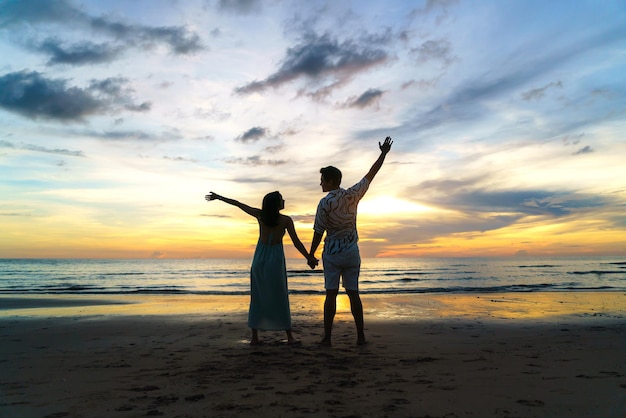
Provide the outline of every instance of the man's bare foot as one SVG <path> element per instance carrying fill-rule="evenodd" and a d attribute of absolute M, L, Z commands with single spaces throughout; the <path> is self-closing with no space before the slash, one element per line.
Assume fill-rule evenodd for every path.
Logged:
<path fill-rule="evenodd" d="M 369 343 L 363 338 L 359 338 L 357 341 L 357 345 L 360 346 L 366 345 Z"/>
<path fill-rule="evenodd" d="M 331 339 L 328 337 L 324 337 L 319 343 L 320 346 L 326 347 L 330 347 L 332 346 Z"/>
<path fill-rule="evenodd" d="M 298 346 L 302 344 L 300 340 L 295 339 L 292 339 L 288 340 L 287 344 L 293 346 Z"/>
<path fill-rule="evenodd" d="M 257 345 L 261 345 L 262 343 L 263 342 L 258 339 L 253 339 L 250 341 L 250 345 L 254 346 Z"/>

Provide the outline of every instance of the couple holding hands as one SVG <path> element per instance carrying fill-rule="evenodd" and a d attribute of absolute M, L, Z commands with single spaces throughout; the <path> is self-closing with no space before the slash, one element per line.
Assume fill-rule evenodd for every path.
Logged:
<path fill-rule="evenodd" d="M 333 321 L 336 311 L 336 298 L 338 294 L 340 277 L 349 299 L 357 331 L 357 344 L 362 345 L 366 343 L 364 331 L 363 309 L 358 287 L 361 260 L 359 252 L 356 222 L 358 204 L 381 167 L 393 141 L 388 136 L 381 145 L 379 141 L 380 155 L 363 179 L 348 189 L 340 188 L 342 172 L 334 166 L 322 167 L 320 184 L 323 192 L 329 193 L 319 201 L 315 217 L 313 237 L 309 253 L 298 237 L 292 219 L 280 213 L 284 206 L 284 200 L 279 192 L 271 192 L 264 197 L 261 210 L 212 192 L 204 197 L 207 201 L 218 200 L 237 207 L 257 219 L 259 226 L 259 237 L 251 267 L 251 295 L 248 319 L 248 325 L 252 331 L 251 344 L 259 344 L 258 330 L 286 330 L 289 345 L 300 343 L 293 337 L 288 292 L 286 265 L 282 238 L 287 231 L 296 249 L 307 259 L 308 265 L 313 269 L 319 264 L 315 254 L 325 232 L 326 234 L 322 256 L 326 295 L 324 306 L 324 336 L 320 344 L 330 347 Z"/>

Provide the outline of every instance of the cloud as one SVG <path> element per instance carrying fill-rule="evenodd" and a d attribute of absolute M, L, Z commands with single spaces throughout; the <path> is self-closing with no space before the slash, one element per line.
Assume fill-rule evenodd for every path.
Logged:
<path fill-rule="evenodd" d="M 261 0 L 219 0 L 216 8 L 220 11 L 235 14 L 248 15 L 254 13 L 260 12 L 262 7 Z"/>
<path fill-rule="evenodd" d="M 459 3 L 459 0 L 427 0 L 422 8 L 415 9 L 412 13 L 413 16 L 423 16 L 432 15 L 436 16 L 436 20 L 437 24 L 439 24 L 449 17 L 449 8 L 455 4 Z"/>
<path fill-rule="evenodd" d="M 462 83 L 427 110 L 410 114 L 402 125 L 358 132 L 361 136 L 405 135 L 409 132 L 424 131 L 450 124 L 469 123 L 482 120 L 493 114 L 491 107 L 494 100 L 503 99 L 509 101 L 511 95 L 537 79 L 543 79 L 545 75 L 565 65 L 574 59 L 582 57 L 592 51 L 623 40 L 625 32 L 622 27 L 609 27 L 599 32 L 587 34 L 585 38 L 572 41 L 567 44 L 556 44 L 538 50 L 535 45 L 528 45 L 502 64 L 494 63 L 494 71 L 487 71 Z M 553 128 L 566 132 L 578 129 L 598 119 L 590 117 L 556 122 L 561 124 Z M 528 90 L 529 98 L 534 98 L 541 93 L 541 88 L 536 91 Z M 548 85 L 543 88 L 561 87 L 557 81 L 553 86 Z"/>
<path fill-rule="evenodd" d="M 107 140 L 117 140 L 121 141 L 130 140 L 153 141 L 165 141 L 182 139 L 181 134 L 175 129 L 173 130 L 163 131 L 159 134 L 139 130 L 119 131 L 104 131 L 100 132 L 96 131 L 91 131 L 79 132 L 78 135 L 85 136 Z"/>
<path fill-rule="evenodd" d="M 212 107 L 197 107 L 194 111 L 194 117 L 204 119 L 220 121 L 224 121 L 230 118 L 231 116 L 230 112 L 225 112 L 219 109 Z"/>
<path fill-rule="evenodd" d="M 348 40 L 341 42 L 326 35 L 307 35 L 302 43 L 294 47 L 288 49 L 279 69 L 262 81 L 254 81 L 234 90 L 239 94 L 247 94 L 264 91 L 268 88 L 277 88 L 297 79 L 320 82 L 330 80 L 329 84 L 311 93 L 311 95 L 329 94 L 329 90 L 341 85 L 358 73 L 368 70 L 372 67 L 386 62 L 389 58 L 388 53 L 365 42 L 361 44 L 353 40 Z"/>
<path fill-rule="evenodd" d="M 126 80 L 121 78 L 113 78 L 102 80 L 93 80 L 88 88 L 71 87 L 67 85 L 67 79 L 47 79 L 40 73 L 36 72 L 20 71 L 6 74 L 0 78 L 0 108 L 34 119 L 40 118 L 63 121 L 82 121 L 85 117 L 93 114 L 104 113 L 121 107 L 133 111 L 144 111 L 149 110 L 149 103 L 143 103 L 138 106 L 133 103 L 130 95 L 130 90 L 124 88 Z"/>
<path fill-rule="evenodd" d="M 19 149 L 38 152 L 68 156 L 81 157 L 85 157 L 83 151 L 73 151 L 65 149 L 55 148 L 57 149 L 52 149 L 37 145 L 29 144 L 21 144 L 17 146 L 9 141 L 0 140 L 0 147 L 5 148 Z"/>
<path fill-rule="evenodd" d="M 274 160 L 262 159 L 259 155 L 256 155 L 245 158 L 236 158 L 226 159 L 225 162 L 232 164 L 242 165 L 249 166 L 277 166 L 286 164 L 288 162 L 285 160 Z"/>
<path fill-rule="evenodd" d="M 583 138 L 585 134 L 583 132 L 582 134 L 572 135 L 567 135 L 562 138 L 562 143 L 563 141 L 564 146 L 575 145 L 579 144 L 581 139 Z"/>
<path fill-rule="evenodd" d="M 419 195 L 422 203 L 427 202 L 431 205 L 469 214 L 478 214 L 489 215 L 495 213 L 502 213 L 515 219 L 527 216 L 546 216 L 556 218 L 566 216 L 579 211 L 587 211 L 612 204 L 609 200 L 601 196 L 579 194 L 565 191 L 558 192 L 545 190 L 489 190 L 480 186 L 480 179 L 470 179 L 466 180 L 433 180 L 424 182 L 408 191 L 414 195 Z"/>
<path fill-rule="evenodd" d="M 364 108 L 377 105 L 379 101 L 382 97 L 384 95 L 383 91 L 376 89 L 369 89 L 359 96 L 355 98 L 351 98 L 345 103 L 344 107 Z"/>
<path fill-rule="evenodd" d="M 312 224 L 315 220 L 316 214 L 314 213 L 308 213 L 310 214 L 290 215 L 290 216 L 295 222 L 306 223 L 310 223 Z"/>
<path fill-rule="evenodd" d="M 247 143 L 256 142 L 265 137 L 269 134 L 269 129 L 261 127 L 253 127 L 236 138 L 234 139 L 238 142 Z"/>
<path fill-rule="evenodd" d="M 247 178 L 243 177 L 237 177 L 230 180 L 235 183 L 249 184 L 266 183 L 270 183 L 275 184 L 276 180 L 272 178 L 250 177 Z"/>
<path fill-rule="evenodd" d="M 106 44 L 96 44 L 86 41 L 69 46 L 65 46 L 62 41 L 55 38 L 49 38 L 34 48 L 51 56 L 47 64 L 52 65 L 66 64 L 73 65 L 96 64 L 114 61 L 121 53 L 123 48 Z"/>
<path fill-rule="evenodd" d="M 54 21 L 64 23 L 77 19 L 84 19 L 84 14 L 74 7 L 69 1 L 59 0 L 53 2 L 46 0 L 4 0 L 0 6 L 0 27 L 5 27 L 14 26 L 25 23 L 37 23 Z"/>
<path fill-rule="evenodd" d="M 410 49 L 410 53 L 415 56 L 418 63 L 423 64 L 432 61 L 436 61 L 441 62 L 443 67 L 447 67 L 458 59 L 451 54 L 451 45 L 449 41 L 445 40 L 429 40 L 424 42 L 418 47 Z"/>
<path fill-rule="evenodd" d="M 23 72 L 10 73 L 0 77 L 0 106 L 6 110 L 34 119 L 39 117 L 51 119 L 66 120 L 81 120 L 84 116 L 104 110 L 108 104 L 96 98 L 87 90 L 74 87 L 68 88 L 65 80 L 59 79 L 52 80 L 42 77 L 40 73 L 21 71 Z"/>
<path fill-rule="evenodd" d="M 185 28 L 181 27 L 152 27 L 130 26 L 131 36 L 126 40 L 130 44 L 136 43 L 130 38 L 134 35 L 139 40 L 138 44 L 145 47 L 149 47 L 153 43 L 163 43 L 169 46 L 171 52 L 177 55 L 182 55 L 191 54 L 206 49 L 201 42 L 199 37 L 196 33 L 190 32 Z M 120 25 L 113 21 L 111 30 L 115 30 Z"/>
<path fill-rule="evenodd" d="M 198 160 L 191 158 L 183 157 L 179 156 L 177 157 L 163 156 L 162 158 L 166 160 L 178 162 L 189 162 L 194 163 L 198 162 Z"/>
<path fill-rule="evenodd" d="M 101 16 L 90 16 L 67 0 L 48 1 L 44 0 L 11 0 L 0 3 L 0 29 L 15 31 L 26 36 L 32 33 L 31 29 L 33 26 L 38 34 L 53 33 L 62 33 L 50 25 L 59 25 L 65 33 L 88 30 L 88 35 L 82 32 L 82 37 L 100 35 L 111 37 L 110 43 L 95 44 L 87 40 L 69 46 L 57 37 L 48 37 L 42 41 L 30 40 L 26 46 L 50 56 L 49 65 L 67 64 L 74 65 L 92 64 L 112 61 L 120 56 L 125 49 L 136 47 L 148 49 L 156 45 L 165 45 L 173 54 L 180 55 L 192 54 L 206 49 L 197 33 L 191 32 L 182 26 L 163 26 L 157 27 L 131 24 Z"/>
<path fill-rule="evenodd" d="M 527 101 L 534 100 L 538 100 L 544 97 L 546 91 L 550 88 L 555 87 L 562 88 L 562 84 L 560 80 L 556 82 L 552 82 L 540 88 L 532 89 L 522 93 L 522 98 Z"/>
<path fill-rule="evenodd" d="M 586 154 L 594 152 L 594 151 L 590 146 L 586 146 L 571 154 L 573 155 L 577 155 Z"/>

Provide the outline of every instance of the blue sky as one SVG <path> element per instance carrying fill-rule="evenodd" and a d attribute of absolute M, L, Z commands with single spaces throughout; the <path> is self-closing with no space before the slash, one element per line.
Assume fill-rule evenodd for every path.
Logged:
<path fill-rule="evenodd" d="M 293 216 L 303 241 L 310 242 L 312 216 L 320 196 L 319 167 L 336 164 L 344 173 L 344 187 L 357 183 L 378 155 L 377 143 L 390 134 L 395 141 L 390 155 L 360 208 L 361 246 L 367 256 L 626 254 L 625 122 L 626 102 L 626 3 L 622 1 L 330 1 L 79 1 L 0 1 L 0 228 L 0 257 L 76 256 L 177 257 L 248 256 L 255 243 L 255 223 L 235 209 L 202 199 L 210 190 L 258 206 L 264 194 L 279 189 L 287 201 L 285 213 Z"/>

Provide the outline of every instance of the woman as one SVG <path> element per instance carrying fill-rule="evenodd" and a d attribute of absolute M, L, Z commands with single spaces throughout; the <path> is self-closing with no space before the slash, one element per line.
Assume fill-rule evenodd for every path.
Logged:
<path fill-rule="evenodd" d="M 251 296 L 248 320 L 248 325 L 252 331 L 251 344 L 255 345 L 260 343 L 258 336 L 258 330 L 286 330 L 289 345 L 300 342 L 293 338 L 288 293 L 286 266 L 282 240 L 286 230 L 288 232 L 293 244 L 306 259 L 310 265 L 316 265 L 318 261 L 308 253 L 298 237 L 292 219 L 288 216 L 279 213 L 284 207 L 284 200 L 278 191 L 267 194 L 264 198 L 261 209 L 251 207 L 235 200 L 227 198 L 212 192 L 204 197 L 207 201 L 220 200 L 228 204 L 236 206 L 248 214 L 256 218 L 259 224 L 259 238 L 252 263 L 250 276 L 251 280 Z"/>

